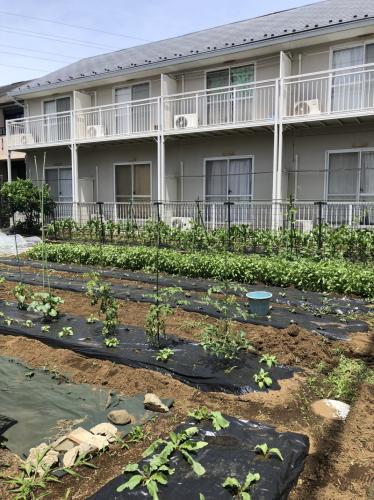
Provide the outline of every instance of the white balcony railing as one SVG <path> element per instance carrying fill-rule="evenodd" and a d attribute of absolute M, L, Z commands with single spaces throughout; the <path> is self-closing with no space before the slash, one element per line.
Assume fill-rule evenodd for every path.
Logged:
<path fill-rule="evenodd" d="M 213 229 L 224 226 L 227 222 L 227 209 L 222 203 L 214 202 L 166 202 L 160 208 L 162 218 L 168 225 L 189 227 L 193 221 L 203 223 L 207 229 Z M 274 222 L 276 218 L 279 227 L 289 227 L 288 214 L 290 205 L 286 202 L 274 203 L 253 201 L 255 202 L 239 202 L 230 207 L 232 225 L 245 224 L 254 229 L 270 229 L 274 227 Z M 355 228 L 364 228 L 374 230 L 374 202 L 330 202 L 322 206 L 322 216 L 323 222 L 333 227 L 344 225 Z M 101 207 L 101 213 L 104 221 L 111 220 L 117 222 L 133 221 L 140 227 L 148 220 L 156 218 L 156 206 L 150 202 L 134 202 L 132 203 L 104 203 Z M 55 211 L 55 220 L 71 218 L 82 224 L 99 217 L 100 211 L 97 203 L 74 203 L 58 202 Z M 295 225 L 298 230 L 305 232 L 312 230 L 318 223 L 319 215 L 319 207 L 312 202 L 296 202 L 295 207 Z"/>
<path fill-rule="evenodd" d="M 164 128 L 165 132 L 176 131 L 180 132 L 187 129 L 221 128 L 227 126 L 237 126 L 243 124 L 274 123 L 275 110 L 276 80 L 267 81 L 233 86 L 167 96 L 164 99 Z"/>
<path fill-rule="evenodd" d="M 272 124 L 277 120 L 288 122 L 316 120 L 332 117 L 345 117 L 374 113 L 374 63 L 359 66 L 338 69 L 309 74 L 297 75 L 279 79 L 179 94 L 58 113 L 12 120 L 7 121 L 8 146 L 12 149 L 28 146 L 55 145 L 72 141 L 86 142 L 154 135 L 160 132 L 167 134 Z"/>
<path fill-rule="evenodd" d="M 52 144 L 69 143 L 72 139 L 72 121 L 73 111 L 63 112 L 30 117 L 11 120 L 7 121 L 7 127 L 8 147 L 11 148 L 22 146 L 43 145 Z"/>
<path fill-rule="evenodd" d="M 365 65 L 338 69 L 304 75 L 291 76 L 284 79 L 283 110 L 283 119 L 293 121 L 301 120 L 301 121 L 324 118 L 330 116 L 348 116 L 373 112 L 374 106 L 374 64 Z"/>
<path fill-rule="evenodd" d="M 113 138 L 152 134 L 156 133 L 158 129 L 158 98 L 149 99 L 89 108 L 75 111 L 75 132 L 77 141 L 93 141 L 105 138 Z"/>

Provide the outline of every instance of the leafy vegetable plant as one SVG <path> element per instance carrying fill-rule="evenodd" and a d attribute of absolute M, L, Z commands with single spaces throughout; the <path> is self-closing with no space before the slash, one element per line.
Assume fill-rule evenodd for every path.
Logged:
<path fill-rule="evenodd" d="M 191 427 L 177 434 L 172 431 L 169 435 L 169 440 L 158 439 L 151 444 L 143 453 L 143 457 L 147 457 L 151 455 L 163 444 L 163 448 L 159 454 L 153 456 L 150 462 L 152 468 L 152 464 L 165 463 L 169 460 L 171 455 L 177 452 L 181 454 L 186 461 L 190 464 L 194 472 L 199 476 L 203 475 L 205 472 L 205 468 L 193 458 L 192 454 L 202 448 L 208 445 L 208 443 L 203 441 L 197 441 L 190 439 L 198 433 L 198 427 Z"/>
<path fill-rule="evenodd" d="M 259 372 L 253 376 L 253 377 L 255 381 L 258 385 L 260 389 L 267 388 L 265 387 L 270 387 L 272 384 L 272 380 L 268 373 L 269 372 L 267 372 L 261 368 Z"/>
<path fill-rule="evenodd" d="M 222 416 L 221 412 L 217 411 L 210 411 L 207 407 L 203 406 L 192 412 L 191 411 L 188 415 L 198 421 L 211 420 L 213 426 L 216 431 L 229 427 L 229 422 Z"/>
<path fill-rule="evenodd" d="M 131 491 L 137 487 L 145 487 L 153 500 L 158 500 L 158 485 L 166 485 L 168 481 L 166 475 L 166 474 L 171 475 L 175 470 L 164 464 L 155 464 L 145 465 L 141 469 L 139 464 L 133 463 L 126 466 L 123 470 L 124 473 L 133 473 L 129 480 L 124 483 L 117 488 L 117 492 L 122 492 L 127 489 Z"/>
<path fill-rule="evenodd" d="M 73 328 L 71 327 L 63 327 L 61 331 L 58 332 L 58 335 L 60 338 L 69 336 L 73 336 L 74 334 Z"/>
<path fill-rule="evenodd" d="M 278 361 L 277 362 L 277 357 L 274 355 L 267 354 L 263 354 L 260 359 L 260 363 L 266 363 L 266 365 L 270 368 L 277 365 Z"/>
<path fill-rule="evenodd" d="M 118 339 L 115 337 L 107 337 L 109 338 L 105 338 L 104 342 L 106 346 L 107 347 L 112 348 L 116 348 L 119 344 L 120 343 Z"/>
<path fill-rule="evenodd" d="M 277 448 L 269 448 L 266 442 L 255 446 L 255 451 L 262 454 L 265 458 L 270 458 L 271 456 L 275 456 L 280 459 L 279 460 L 283 461 L 284 460 L 282 455 L 279 449 Z"/>
<path fill-rule="evenodd" d="M 224 488 L 228 488 L 238 499 L 243 500 L 251 500 L 251 496 L 248 491 L 252 485 L 260 480 L 260 474 L 256 473 L 248 472 L 248 473 L 243 483 L 241 484 L 238 479 L 234 477 L 230 477 L 230 476 L 226 478 L 222 485 Z"/>
<path fill-rule="evenodd" d="M 32 299 L 33 295 L 31 288 L 22 283 L 18 283 L 13 289 L 13 294 L 17 300 L 17 307 L 21 310 L 27 310 L 28 306 L 28 301 Z"/>
<path fill-rule="evenodd" d="M 174 350 L 169 348 L 163 348 L 165 349 L 161 349 L 156 356 L 156 360 L 161 361 L 167 362 L 174 354 Z"/>
<path fill-rule="evenodd" d="M 104 315 L 103 326 L 102 332 L 104 336 L 109 335 L 114 335 L 118 324 L 118 313 L 119 305 L 116 299 L 112 295 L 110 285 L 102 281 L 98 273 L 93 273 L 90 280 L 87 284 L 87 289 L 86 294 L 91 300 L 91 305 L 95 305 L 99 304 L 99 315 Z"/>
<path fill-rule="evenodd" d="M 44 292 L 34 293 L 33 301 L 29 304 L 28 310 L 33 310 L 33 311 L 41 313 L 45 322 L 49 322 L 53 320 L 58 318 L 59 314 L 58 305 L 63 304 L 64 300 L 56 295 L 50 293 Z"/>

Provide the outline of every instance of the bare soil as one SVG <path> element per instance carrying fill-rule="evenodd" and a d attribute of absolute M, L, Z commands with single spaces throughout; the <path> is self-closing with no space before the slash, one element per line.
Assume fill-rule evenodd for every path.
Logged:
<path fill-rule="evenodd" d="M 65 374 L 75 383 L 87 383 L 108 388 L 129 396 L 152 391 L 160 396 L 175 399 L 175 405 L 172 412 L 159 418 L 146 426 L 150 434 L 146 442 L 139 443 L 126 450 L 114 445 L 106 452 L 94 458 L 93 463 L 99 468 L 79 470 L 81 477 L 65 477 L 62 482 L 48 486 L 48 499 L 55 500 L 71 499 L 78 500 L 87 498 L 120 472 L 125 464 L 139 460 L 142 452 L 152 439 L 166 434 L 185 419 L 188 412 L 201 405 L 238 417 L 257 420 L 276 427 L 280 431 L 291 431 L 306 434 L 310 440 L 310 454 L 307 459 L 305 469 L 290 496 L 291 500 L 325 500 L 329 499 L 350 500 L 367 497 L 374 490 L 369 470 L 374 458 L 373 443 L 373 427 L 371 419 L 374 397 L 374 387 L 365 383 L 345 424 L 323 419 L 314 415 L 309 408 L 314 396 L 308 391 L 308 376 L 315 373 L 321 362 L 328 368 L 336 364 L 340 352 L 368 359 L 373 347 L 373 335 L 359 334 L 346 343 L 332 342 L 293 325 L 285 330 L 250 325 L 236 324 L 237 328 L 245 331 L 252 344 L 258 351 L 277 355 L 279 362 L 301 367 L 304 371 L 295 375 L 292 379 L 280 381 L 281 390 L 237 396 L 227 394 L 202 392 L 186 385 L 167 375 L 143 369 L 136 369 L 106 361 L 86 358 L 68 350 L 51 348 L 37 341 L 19 337 L 0 335 L 0 354 L 16 357 L 32 367 L 44 367 Z M 191 339 L 198 339 L 203 322 L 215 322 L 216 320 L 178 309 L 167 321 L 167 332 Z M 97 314 L 97 308 L 91 306 L 88 299 L 81 293 L 56 291 L 65 301 L 62 311 L 86 317 L 92 313 Z M 120 322 L 142 327 L 149 305 L 144 303 L 122 302 L 120 310 Z M 7 450 L 0 449 L 0 473 L 10 474 L 16 472 L 18 459 Z M 0 299 L 13 300 L 11 291 L 15 283 L 4 283 L 0 290 Z M 13 499 L 7 484 L 0 479 L 0 499 Z"/>

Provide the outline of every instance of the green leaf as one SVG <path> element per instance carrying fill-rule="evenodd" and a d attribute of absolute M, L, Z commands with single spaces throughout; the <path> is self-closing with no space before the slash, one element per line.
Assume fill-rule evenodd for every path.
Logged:
<path fill-rule="evenodd" d="M 143 476 L 141 475 L 134 475 L 125 483 L 119 486 L 116 491 L 119 492 L 121 492 L 125 490 L 126 489 L 132 490 L 142 482 L 143 478 Z"/>
<path fill-rule="evenodd" d="M 200 476 L 204 475 L 206 471 L 204 467 L 198 462 L 194 460 L 190 454 L 186 451 L 182 449 L 181 448 L 181 452 L 187 461 L 192 467 L 193 471 L 199 476 Z"/>
<path fill-rule="evenodd" d="M 238 480 L 234 477 L 227 477 L 223 483 L 222 484 L 222 485 L 225 489 L 226 487 L 236 489 L 234 490 L 239 490 L 240 488 L 240 484 Z"/>
<path fill-rule="evenodd" d="M 185 449 L 189 451 L 195 451 L 200 449 L 203 448 L 209 444 L 206 442 L 200 441 L 196 442 L 192 441 L 189 440 L 181 445 L 181 448 Z"/>
<path fill-rule="evenodd" d="M 213 411 L 215 412 L 211 412 L 212 420 L 212 422 L 214 429 L 218 431 L 218 430 L 229 427 L 229 422 L 222 416 L 221 412 L 217 411 Z"/>
<path fill-rule="evenodd" d="M 247 475 L 242 488 L 243 490 L 247 490 L 253 483 L 259 481 L 260 479 L 260 475 L 259 473 L 255 473 L 249 472 Z"/>
<path fill-rule="evenodd" d="M 129 464 L 123 468 L 123 472 L 134 472 L 139 470 L 139 465 L 136 463 L 131 463 L 133 464 Z"/>
<path fill-rule="evenodd" d="M 152 479 L 156 481 L 161 484 L 166 485 L 168 482 L 166 478 L 163 474 L 157 472 L 153 474 L 152 475 Z"/>
<path fill-rule="evenodd" d="M 157 482 L 152 480 L 149 480 L 146 484 L 147 489 L 153 500 L 159 500 L 158 493 L 158 489 Z"/>
<path fill-rule="evenodd" d="M 284 459 L 279 449 L 277 448 L 272 448 L 269 450 L 269 454 L 277 456 L 282 462 Z"/>
<path fill-rule="evenodd" d="M 248 492 L 242 491 L 241 494 L 241 499 L 244 500 L 251 500 L 251 496 Z"/>
<path fill-rule="evenodd" d="M 163 442 L 163 440 L 161 439 L 157 439 L 142 453 L 142 457 L 144 458 L 147 457 L 155 452 Z"/>
<path fill-rule="evenodd" d="M 266 455 L 268 452 L 268 446 L 265 442 L 264 444 L 256 445 L 254 449 L 255 449 L 255 451 L 259 450 L 263 455 Z"/>

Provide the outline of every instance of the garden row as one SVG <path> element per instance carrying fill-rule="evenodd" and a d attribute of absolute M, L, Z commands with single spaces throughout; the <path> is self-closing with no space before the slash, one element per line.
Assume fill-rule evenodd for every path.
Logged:
<path fill-rule="evenodd" d="M 33 259 L 53 262 L 108 266 L 132 270 L 144 270 L 155 271 L 157 267 L 160 272 L 177 275 L 235 281 L 248 284 L 259 282 L 271 285 L 284 287 L 291 286 L 301 289 L 324 292 L 332 292 L 357 295 L 369 299 L 374 298 L 374 266 L 351 263 L 341 259 L 317 260 L 302 258 L 292 260 L 281 257 L 246 256 L 224 253 L 196 253 L 183 254 L 174 250 L 143 247 L 123 247 L 80 244 L 40 244 L 28 251 L 28 256 Z"/>
<path fill-rule="evenodd" d="M 308 233 L 301 232 L 293 228 L 280 231 L 253 229 L 247 225 L 233 225 L 230 230 L 230 246 L 233 251 L 239 253 L 260 253 L 265 255 L 284 254 L 294 254 L 300 256 L 305 256 L 321 253 L 326 257 L 341 257 L 356 261 L 372 261 L 374 256 L 374 231 L 366 230 L 357 230 L 344 226 L 337 228 L 323 227 L 320 235 L 318 227 Z M 224 227 L 208 231 L 200 224 L 194 222 L 190 228 L 171 227 L 162 221 L 158 227 L 157 222 L 149 220 L 141 227 L 131 220 L 115 223 L 110 220 L 103 222 L 99 219 L 92 219 L 85 224 L 79 224 L 71 219 L 67 219 L 54 222 L 47 226 L 47 236 L 51 239 L 91 242 L 107 241 L 113 244 L 154 245 L 157 239 L 159 229 L 162 244 L 170 248 L 189 251 L 219 250 L 228 244 L 228 231 Z"/>

